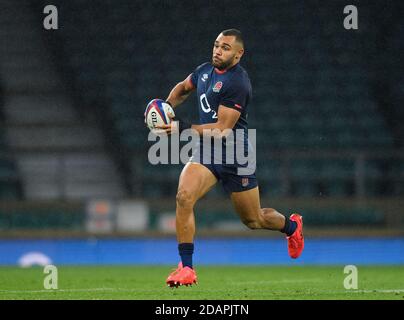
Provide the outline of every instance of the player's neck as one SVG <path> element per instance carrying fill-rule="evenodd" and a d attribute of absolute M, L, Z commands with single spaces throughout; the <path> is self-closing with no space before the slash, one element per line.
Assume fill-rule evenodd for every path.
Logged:
<path fill-rule="evenodd" d="M 235 63 L 231 65 L 224 69 L 219 69 L 215 67 L 215 69 L 216 73 L 221 74 L 222 74 L 226 72 L 236 66 L 239 62 L 235 62 Z"/>

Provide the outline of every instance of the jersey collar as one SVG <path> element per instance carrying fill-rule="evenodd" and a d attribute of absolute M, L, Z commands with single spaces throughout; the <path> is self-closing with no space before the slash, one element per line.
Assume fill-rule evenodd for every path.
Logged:
<path fill-rule="evenodd" d="M 217 69 L 215 66 L 215 69 L 214 67 L 215 73 L 219 74 L 223 74 L 230 70 L 231 70 L 236 67 L 239 63 L 236 63 L 235 65 L 228 69 L 222 70 Z"/>

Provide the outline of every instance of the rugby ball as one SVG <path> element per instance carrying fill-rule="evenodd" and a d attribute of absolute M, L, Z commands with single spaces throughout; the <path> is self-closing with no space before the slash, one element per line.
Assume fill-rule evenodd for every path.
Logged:
<path fill-rule="evenodd" d="M 157 129 L 156 127 L 166 124 L 170 124 L 171 122 L 169 115 L 176 116 L 171 106 L 162 99 L 154 99 L 149 102 L 147 106 L 144 114 L 145 118 L 145 122 L 147 126 L 154 134 L 159 134 L 165 131 L 162 129 Z"/>

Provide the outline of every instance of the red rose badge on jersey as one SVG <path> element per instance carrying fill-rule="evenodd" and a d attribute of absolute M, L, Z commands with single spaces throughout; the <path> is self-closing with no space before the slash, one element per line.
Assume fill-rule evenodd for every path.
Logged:
<path fill-rule="evenodd" d="M 220 81 L 217 81 L 212 90 L 214 90 L 212 91 L 218 93 L 221 89 L 223 85 L 224 84 Z"/>

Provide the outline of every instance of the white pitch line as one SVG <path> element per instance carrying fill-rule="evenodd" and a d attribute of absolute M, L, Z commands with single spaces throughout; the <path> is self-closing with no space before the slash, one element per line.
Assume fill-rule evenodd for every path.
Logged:
<path fill-rule="evenodd" d="M 0 289 L 0 294 L 3 293 L 44 293 L 71 292 L 100 292 L 104 291 L 115 292 L 160 292 L 161 288 L 153 289 L 141 289 L 115 288 L 89 288 L 87 289 L 55 289 L 45 290 L 47 289 L 39 290 L 8 290 Z M 385 289 L 363 290 L 359 290 L 354 290 L 328 291 L 327 290 L 321 291 L 322 290 L 314 291 L 291 292 L 289 291 L 287 292 L 274 290 L 272 293 L 276 295 L 284 294 L 293 295 L 305 295 L 310 296 L 310 295 L 333 294 L 338 294 L 361 293 L 404 293 L 404 289 Z M 217 293 L 223 290 L 217 290 L 202 289 L 195 287 L 195 291 L 204 292 L 213 292 Z M 248 290 L 248 293 L 259 292 L 264 292 L 261 290 Z"/>
<path fill-rule="evenodd" d="M 404 289 L 377 289 L 373 290 L 354 290 L 350 291 L 348 290 L 345 292 L 360 293 L 404 293 Z"/>
<path fill-rule="evenodd" d="M 238 285 L 242 285 L 257 284 L 261 285 L 262 284 L 269 285 L 273 284 L 300 283 L 309 283 L 322 282 L 323 280 L 319 278 L 314 278 L 312 279 L 298 279 L 292 280 L 294 279 L 275 280 L 271 280 L 253 281 L 239 281 L 234 284 Z"/>
<path fill-rule="evenodd" d="M 0 293 L 41 293 L 60 292 L 84 292 L 105 291 L 136 291 L 136 289 L 131 289 L 111 288 L 90 288 L 88 289 L 53 289 L 33 290 L 0 290 Z"/>

